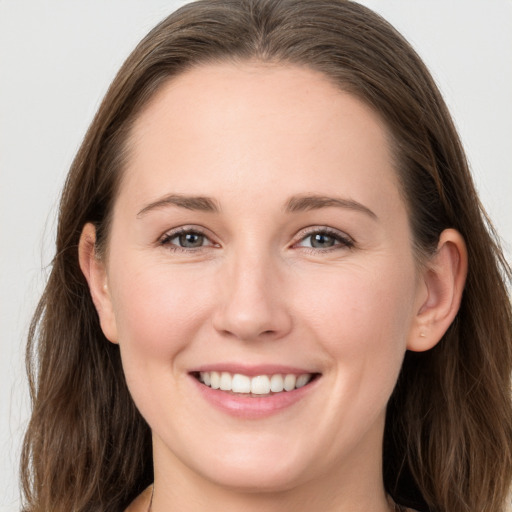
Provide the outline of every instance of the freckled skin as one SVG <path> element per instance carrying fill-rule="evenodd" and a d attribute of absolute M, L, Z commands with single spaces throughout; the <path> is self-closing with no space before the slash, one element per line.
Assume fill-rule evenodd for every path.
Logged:
<path fill-rule="evenodd" d="M 211 510 L 211 503 L 223 503 L 226 511 L 242 505 L 279 510 L 336 510 L 388 510 L 381 475 L 381 447 L 386 403 L 394 387 L 416 315 L 425 297 L 413 259 L 406 209 L 400 196 L 383 125 L 377 115 L 355 98 L 337 89 L 321 74 L 302 68 L 249 63 L 208 65 L 186 72 L 163 87 L 137 120 L 131 138 L 131 154 L 115 206 L 106 271 L 109 299 L 102 313 L 102 327 L 111 341 L 119 343 L 128 384 L 136 404 L 154 432 L 155 510 L 188 510 L 193 495 L 194 510 Z M 314 389 L 297 404 L 264 419 L 246 420 L 226 415 L 203 400 L 188 372 L 194 367 L 222 362 L 290 365 L 322 374 Z M 289 197 L 309 194 L 342 197 L 366 206 L 376 218 L 361 211 L 336 206 L 293 212 L 284 211 Z M 136 216 L 145 206 L 170 193 L 213 198 L 220 212 L 195 211 L 171 205 L 156 208 Z M 191 249 L 177 246 L 183 239 L 172 235 L 177 228 L 200 230 L 203 244 Z M 333 238 L 325 247 L 312 247 L 311 229 L 329 228 Z M 353 247 L 345 245 L 343 236 L 353 241 Z"/>

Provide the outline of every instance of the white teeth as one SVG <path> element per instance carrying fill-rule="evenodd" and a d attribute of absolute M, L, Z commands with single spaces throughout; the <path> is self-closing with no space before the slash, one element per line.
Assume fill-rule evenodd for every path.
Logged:
<path fill-rule="evenodd" d="M 297 377 L 295 387 L 298 388 L 305 386 L 309 381 L 310 379 L 310 375 L 306 374 L 304 374 Z"/>
<path fill-rule="evenodd" d="M 277 393 L 284 391 L 291 391 L 302 387 L 306 385 L 311 381 L 313 374 L 302 374 L 298 376 L 294 374 L 289 374 L 259 375 L 252 378 L 242 374 L 232 374 L 228 372 L 213 372 L 200 372 L 199 376 L 199 380 L 213 389 L 219 389 L 223 391 L 231 391 L 235 393 L 262 395 L 268 395 L 270 392 Z"/>
<path fill-rule="evenodd" d="M 270 380 L 270 388 L 272 392 L 279 392 L 283 391 L 284 387 L 284 383 L 282 375 L 278 374 L 272 376 Z"/>
<path fill-rule="evenodd" d="M 226 372 L 222 372 L 220 378 L 220 383 L 219 388 L 224 391 L 231 391 L 232 385 L 232 378 L 230 374 Z"/>
<path fill-rule="evenodd" d="M 220 377 L 219 373 L 214 371 L 210 373 L 211 387 L 213 389 L 219 389 L 220 385 Z"/>
<path fill-rule="evenodd" d="M 254 394 L 268 394 L 270 391 L 270 380 L 268 376 L 264 375 L 260 376 L 252 377 L 251 384 L 251 392 Z"/>
<path fill-rule="evenodd" d="M 210 372 L 201 372 L 200 375 L 201 380 L 208 386 L 212 385 L 211 384 Z"/>
<path fill-rule="evenodd" d="M 295 377 L 295 375 L 288 374 L 284 379 L 284 387 L 285 391 L 290 391 L 295 388 L 295 384 L 297 381 L 297 377 Z"/>
<path fill-rule="evenodd" d="M 232 381 L 232 391 L 236 393 L 251 393 L 251 379 L 247 376 L 239 374 L 234 374 Z"/>

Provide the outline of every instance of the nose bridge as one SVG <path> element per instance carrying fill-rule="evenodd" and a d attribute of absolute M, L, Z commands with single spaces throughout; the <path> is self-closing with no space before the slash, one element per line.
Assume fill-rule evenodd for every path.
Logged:
<path fill-rule="evenodd" d="M 291 327 L 291 318 L 288 313 L 282 287 L 280 266 L 278 258 L 272 254 L 270 250 L 247 243 L 234 249 L 226 259 L 220 278 L 223 282 L 218 286 L 222 292 L 215 317 L 215 328 L 222 333 L 231 335 L 243 340 L 252 340 L 259 337 L 272 338 L 278 338 L 284 336 Z"/>

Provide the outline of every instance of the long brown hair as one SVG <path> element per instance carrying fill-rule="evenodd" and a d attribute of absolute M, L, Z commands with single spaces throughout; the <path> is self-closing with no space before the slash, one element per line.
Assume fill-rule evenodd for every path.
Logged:
<path fill-rule="evenodd" d="M 109 220 L 123 167 L 129 130 L 141 109 L 165 81 L 189 68 L 207 62 L 249 59 L 304 66 L 320 71 L 344 90 L 358 96 L 382 116 L 391 134 L 397 170 L 408 209 L 415 247 L 419 260 L 434 252 L 441 231 L 449 226 L 461 232 L 468 247 L 469 273 L 458 316 L 438 345 L 426 353 L 407 353 L 399 379 L 388 406 L 384 440 L 384 474 L 386 490 L 399 502 L 424 510 L 444 512 L 502 512 L 512 476 L 512 415 L 510 379 L 512 368 L 512 311 L 505 284 L 512 276 L 497 242 L 497 237 L 478 200 L 461 144 L 446 107 L 427 69 L 412 48 L 387 22 L 365 7 L 346 0 L 203 0 L 185 6 L 164 20 L 143 39 L 121 68 L 100 107 L 69 172 L 61 199 L 55 256 L 49 281 L 31 324 L 27 355 L 33 410 L 23 449 L 22 470 L 26 512 L 121 511 L 152 479 L 151 431 L 134 406 L 125 384 L 118 348 L 105 339 L 78 263 L 78 243 L 83 224 L 93 222 L 97 227 L 99 251 L 108 242 Z"/>

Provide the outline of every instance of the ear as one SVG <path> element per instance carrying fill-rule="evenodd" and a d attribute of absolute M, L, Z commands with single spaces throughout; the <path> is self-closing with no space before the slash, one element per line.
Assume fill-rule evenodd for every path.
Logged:
<path fill-rule="evenodd" d="M 93 224 L 89 223 L 84 226 L 82 231 L 79 243 L 79 261 L 80 267 L 88 283 L 91 296 L 99 317 L 101 328 L 107 339 L 114 343 L 117 343 L 117 330 L 115 317 L 108 282 L 105 263 L 98 256 L 96 250 L 96 230 Z"/>
<path fill-rule="evenodd" d="M 462 235 L 453 228 L 442 231 L 436 251 L 425 264 L 420 277 L 421 281 L 421 296 L 413 327 L 410 332 L 407 347 L 410 351 L 425 351 L 435 346 L 441 339 L 453 321 L 459 309 L 467 273 L 468 260 L 466 246 Z"/>

